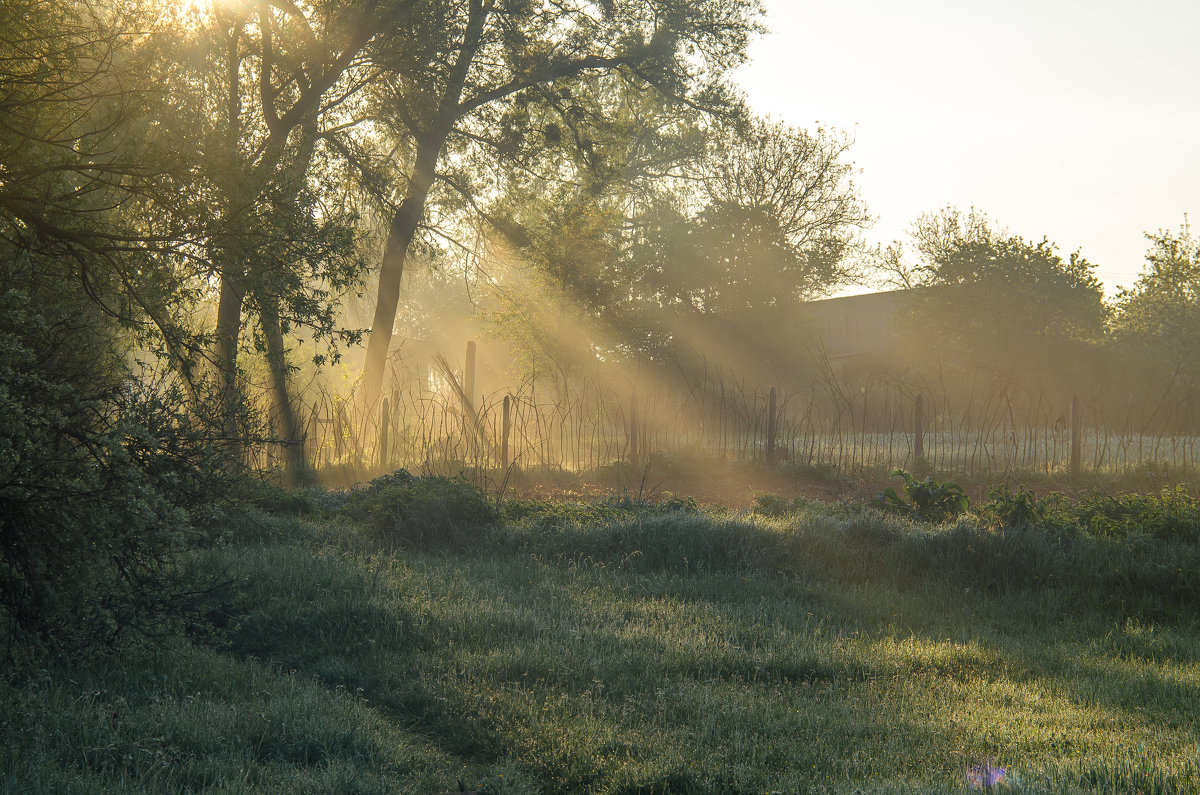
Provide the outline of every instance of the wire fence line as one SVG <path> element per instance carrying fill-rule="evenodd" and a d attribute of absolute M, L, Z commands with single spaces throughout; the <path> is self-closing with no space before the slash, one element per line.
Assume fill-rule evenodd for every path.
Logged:
<path fill-rule="evenodd" d="M 440 359 L 395 379 L 382 402 L 367 408 L 353 390 L 344 394 L 327 387 L 315 387 L 304 400 L 305 453 L 313 469 L 349 468 L 366 473 L 403 468 L 433 470 L 521 468 L 586 472 L 620 463 L 647 464 L 657 459 L 697 457 L 744 461 L 761 459 L 817 467 L 927 468 L 976 476 L 1022 471 L 1054 472 L 1075 469 L 1124 472 L 1150 465 L 1192 469 L 1200 460 L 1200 435 L 1189 432 L 1191 416 L 1162 411 L 1161 406 L 1116 405 L 1101 394 L 1058 395 L 981 378 L 953 390 L 938 382 L 911 376 L 848 376 L 827 367 L 808 383 L 783 386 L 751 385 L 727 368 L 706 367 L 702 373 L 633 381 L 623 378 L 581 377 L 548 385 L 531 379 L 475 397 L 464 388 L 474 377 Z M 258 461 L 269 464 L 279 458 L 268 442 L 257 451 Z"/>

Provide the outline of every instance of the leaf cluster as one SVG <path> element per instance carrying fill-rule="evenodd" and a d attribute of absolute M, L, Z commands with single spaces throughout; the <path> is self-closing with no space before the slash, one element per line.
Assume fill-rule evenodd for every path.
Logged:
<path fill-rule="evenodd" d="M 377 479 L 349 494 L 345 507 L 346 514 L 368 524 L 381 540 L 405 546 L 443 548 L 468 543 L 498 521 L 499 514 L 496 507 L 479 488 L 465 479 L 436 476 L 415 477 L 403 469 Z"/>
<path fill-rule="evenodd" d="M 888 509 L 913 514 L 927 521 L 937 522 L 956 517 L 970 511 L 970 501 L 959 484 L 953 481 L 938 482 L 929 477 L 920 480 L 900 468 L 891 473 L 893 477 L 901 477 L 904 481 L 904 490 L 909 502 L 900 497 L 894 487 L 888 487 L 876 497 L 879 504 Z"/>
<path fill-rule="evenodd" d="M 995 227 L 985 214 L 948 209 L 919 219 L 913 233 L 923 264 L 902 275 L 910 285 L 903 310 L 896 319 L 898 351 L 907 363 L 927 373 L 950 370 L 958 380 L 983 371 L 1011 385 L 1030 383 L 1053 384 L 1068 394 L 1086 380 L 1096 348 L 1104 341 L 1108 312 L 1092 264 L 1075 252 L 1064 259 L 1047 239 L 1034 243 Z"/>
<path fill-rule="evenodd" d="M 226 462 L 219 440 L 193 421 L 177 388 L 130 378 L 111 329 L 97 313 L 77 304 L 13 289 L 0 294 L 0 619 L 12 643 L 5 656 L 39 648 L 67 652 L 109 647 L 134 630 L 151 631 L 177 617 L 194 594 L 174 581 L 172 563 L 175 552 L 198 539 L 195 521 L 211 516 Z"/>
<path fill-rule="evenodd" d="M 979 506 L 979 513 L 1008 528 L 1038 527 L 1057 535 L 1117 539 L 1153 538 L 1188 542 L 1200 538 L 1200 501 L 1184 487 L 1165 488 L 1153 494 L 1127 493 L 1111 495 L 1101 491 L 1087 491 L 1072 498 L 1058 491 L 1039 498 L 1026 487 L 1012 488 L 1007 485 L 989 489 L 985 502 Z"/>

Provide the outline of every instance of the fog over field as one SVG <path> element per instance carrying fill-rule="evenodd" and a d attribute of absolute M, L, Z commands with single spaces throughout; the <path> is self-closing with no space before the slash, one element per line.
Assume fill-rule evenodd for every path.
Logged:
<path fill-rule="evenodd" d="M 0 791 L 22 792 L 954 793 L 1001 788 L 1038 793 L 1200 791 L 1195 693 L 1200 675 L 1200 242 L 1189 221 L 1199 198 L 1197 8 L 1185 3 L 799 3 L 770 0 L 4 0 L 0 8 Z"/>

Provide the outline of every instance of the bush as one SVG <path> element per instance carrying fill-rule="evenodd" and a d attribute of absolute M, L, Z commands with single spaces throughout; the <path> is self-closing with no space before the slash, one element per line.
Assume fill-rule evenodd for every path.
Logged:
<path fill-rule="evenodd" d="M 1038 498 L 1028 487 L 1020 486 L 1014 491 L 1007 485 L 988 489 L 986 501 L 979 507 L 981 515 L 996 520 L 1001 526 L 1018 529 L 1044 524 L 1050 501 Z"/>
<path fill-rule="evenodd" d="M 963 514 L 970 510 L 970 502 L 960 485 L 953 481 L 937 482 L 928 477 L 923 480 L 918 480 L 910 473 L 897 469 L 891 475 L 904 478 L 905 484 L 905 492 L 911 502 L 905 502 L 897 493 L 893 487 L 889 487 L 879 494 L 877 500 L 885 508 L 902 512 L 910 512 L 927 521 L 937 522 Z"/>
<path fill-rule="evenodd" d="M 345 508 L 352 517 L 365 522 L 383 539 L 410 546 L 427 547 L 447 546 L 476 540 L 482 531 L 499 521 L 499 512 L 481 490 L 464 478 L 448 478 L 440 476 L 415 477 L 403 470 L 376 479 L 363 488 L 351 493 Z"/>
<path fill-rule="evenodd" d="M 1085 534 L 1093 537 L 1121 539 L 1140 536 L 1191 541 L 1200 539 L 1200 502 L 1183 487 L 1164 488 L 1157 494 L 1140 494 L 1134 493 L 1110 495 L 1100 491 L 1089 491 L 1072 500 L 1057 491 L 1039 499 L 1029 488 L 1003 486 L 989 490 L 987 499 L 980 507 L 980 513 L 1005 527 L 1014 528 L 1038 527 L 1057 534 Z"/>
<path fill-rule="evenodd" d="M 1194 541 L 1200 538 L 1200 503 L 1182 487 L 1161 490 L 1157 495 L 1125 494 L 1110 496 L 1101 492 L 1088 492 L 1081 497 L 1064 518 L 1094 536 L 1120 538 L 1143 535 L 1166 539 L 1175 538 Z"/>
<path fill-rule="evenodd" d="M 105 321 L 78 307 L 35 301 L 27 292 L 12 290 L 0 295 L 0 611 L 16 643 L 8 645 L 9 656 L 40 647 L 67 652 L 112 645 L 130 629 L 148 630 L 173 616 L 192 596 L 180 594 L 170 583 L 171 554 L 188 540 L 188 507 L 211 502 L 214 475 L 221 470 L 220 452 L 192 422 L 176 390 L 133 382 Z"/>
<path fill-rule="evenodd" d="M 509 547 L 538 555 L 640 571 L 734 573 L 788 570 L 794 557 L 793 537 L 757 526 L 748 520 L 718 518 L 699 512 L 675 511 L 656 513 L 627 513 L 603 522 L 567 522 L 551 525 L 533 523 L 511 528 L 503 540 Z"/>

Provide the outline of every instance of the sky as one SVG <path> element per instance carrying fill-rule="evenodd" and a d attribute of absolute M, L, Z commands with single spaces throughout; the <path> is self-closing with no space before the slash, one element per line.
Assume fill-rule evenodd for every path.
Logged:
<path fill-rule="evenodd" d="M 750 62 L 735 75 L 753 111 L 802 128 L 835 127 L 853 135 L 850 157 L 861 171 L 854 179 L 877 221 L 866 237 L 877 244 L 904 239 L 917 216 L 950 205 L 981 210 L 1002 227 L 1029 240 L 1052 240 L 1064 256 L 1077 250 L 1092 263 L 1109 296 L 1137 280 L 1148 245 L 1143 233 L 1179 229 L 1187 212 L 1194 228 L 1200 222 L 1200 3 L 1195 0 L 1009 0 L 985 2 L 974 0 L 764 0 L 770 33 L 751 44 Z"/>

